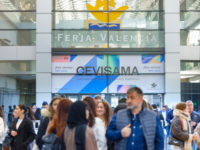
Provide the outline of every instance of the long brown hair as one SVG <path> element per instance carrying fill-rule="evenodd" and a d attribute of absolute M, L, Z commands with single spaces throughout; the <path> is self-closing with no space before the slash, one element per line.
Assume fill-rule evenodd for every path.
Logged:
<path fill-rule="evenodd" d="M 89 111 L 89 116 L 88 120 L 90 128 L 91 127 L 93 127 L 95 123 L 96 111 L 96 106 L 93 98 L 91 97 L 85 97 L 83 100 L 84 103 L 86 104 Z"/>
<path fill-rule="evenodd" d="M 112 114 L 112 110 L 110 106 L 106 101 L 101 101 L 103 102 L 99 102 L 97 105 L 97 106 L 101 103 L 103 104 L 105 111 L 105 113 L 103 117 L 105 123 L 105 127 L 109 127 L 107 126 L 109 125 Z"/>
<path fill-rule="evenodd" d="M 32 107 L 27 107 L 27 117 L 31 120 L 36 120 L 33 112 L 31 108 Z"/>
<path fill-rule="evenodd" d="M 64 98 L 56 97 L 52 99 L 49 105 L 48 110 L 50 113 L 52 118 L 54 116 L 55 112 L 53 108 L 53 104 L 56 100 L 60 100 Z"/>
<path fill-rule="evenodd" d="M 57 109 L 48 129 L 48 133 L 56 133 L 57 137 L 61 138 L 63 132 L 67 124 L 68 114 L 69 106 L 71 105 L 72 101 L 68 99 L 64 98 L 62 98 L 59 103 Z"/>
<path fill-rule="evenodd" d="M 4 112 L 2 106 L 0 106 L 0 116 L 3 120 L 5 126 L 6 124 Z"/>

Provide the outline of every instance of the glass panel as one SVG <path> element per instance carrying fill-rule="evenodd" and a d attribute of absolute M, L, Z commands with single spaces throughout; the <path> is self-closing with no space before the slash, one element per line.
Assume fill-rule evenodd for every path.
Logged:
<path fill-rule="evenodd" d="M 110 31 L 109 34 L 109 47 L 114 48 L 142 48 L 149 47 L 147 48 L 154 47 L 164 47 L 164 31 Z"/>
<path fill-rule="evenodd" d="M 125 6 L 128 6 L 128 9 L 126 10 L 134 10 L 132 11 L 139 10 L 163 10 L 163 0 L 133 0 L 135 1 L 131 0 L 111 0 L 109 1 L 114 1 L 115 5 L 112 6 L 112 3 L 110 3 L 110 10 L 120 10 L 120 11 L 125 9 Z"/>
<path fill-rule="evenodd" d="M 180 13 L 181 23 L 181 29 L 200 29 L 200 12 L 182 12 Z"/>
<path fill-rule="evenodd" d="M 180 10 L 200 10 L 200 1 L 198 0 L 180 0 Z"/>
<path fill-rule="evenodd" d="M 106 29 L 109 27 L 110 30 L 115 29 L 163 29 L 163 13 L 155 12 L 126 12 L 122 15 L 118 14 L 121 12 L 110 12 L 109 17 L 106 14 L 105 18 L 100 18 L 101 12 L 93 12 L 93 14 L 86 12 L 58 12 L 54 13 L 54 17 L 55 15 L 54 28 L 57 29 Z M 111 24 L 109 26 L 104 22 L 108 22 L 108 21 L 109 18 Z"/>
<path fill-rule="evenodd" d="M 181 44 L 181 45 L 194 46 L 200 46 L 200 30 L 181 30 L 180 36 Z"/>
<path fill-rule="evenodd" d="M 80 31 L 82 30 L 78 31 L 76 30 L 72 31 L 54 30 L 52 34 L 52 42 L 53 40 L 52 47 L 55 48 L 108 48 L 107 35 L 107 31 Z"/>
<path fill-rule="evenodd" d="M 0 74 L 35 74 L 36 72 L 36 62 L 34 61 L 15 61 L 5 62 L 7 61 L 3 62 L 1 60 L 0 65 Z"/>
<path fill-rule="evenodd" d="M 35 45 L 36 37 L 36 31 L 34 30 L 23 30 L 9 31 L 3 30 L 5 31 L 0 30 L 0 46 L 31 46 Z"/>
<path fill-rule="evenodd" d="M 9 112 L 8 106 L 10 105 L 13 109 L 13 105 L 23 104 L 29 106 L 33 103 L 35 103 L 36 97 L 36 82 L 35 75 L 6 75 L 4 76 L 0 75 L 0 104 L 3 105 L 4 105 L 4 110 L 5 112 Z M 12 122 L 8 121 L 8 125 L 9 124 Z M 7 114 L 4 116 L 8 116 L 8 114 Z"/>
<path fill-rule="evenodd" d="M 0 29 L 33 29 L 37 28 L 35 27 L 36 21 L 36 13 L 34 12 L 0 12 Z"/>
<path fill-rule="evenodd" d="M 55 29 L 94 29 L 95 24 L 100 23 L 91 13 L 85 12 L 58 12 L 54 13 L 55 20 L 53 25 Z M 98 14 L 101 12 L 94 12 Z M 107 28 L 102 28 L 105 29 Z"/>
<path fill-rule="evenodd" d="M 120 23 L 120 28 L 123 29 L 163 29 L 163 13 L 159 12 L 126 12 L 120 16 L 120 17 L 115 21 Z M 112 12 L 113 14 L 120 13 L 118 12 Z M 109 19 L 112 15 L 111 12 L 109 17 Z"/>
<path fill-rule="evenodd" d="M 1 0 L 0 6 L 0 10 L 36 10 L 36 0 Z"/>
<path fill-rule="evenodd" d="M 194 70 L 199 71 L 200 69 L 200 62 L 181 62 L 181 71 L 189 71 L 193 70 L 196 71 Z"/>
<path fill-rule="evenodd" d="M 109 3 L 108 0 L 54 0 L 54 9 L 57 10 L 81 10 L 100 11 L 107 11 L 108 9 L 110 10 L 117 11 L 136 10 L 163 10 L 163 0 L 133 0 L 135 1 L 129 0 L 109 0 Z"/>

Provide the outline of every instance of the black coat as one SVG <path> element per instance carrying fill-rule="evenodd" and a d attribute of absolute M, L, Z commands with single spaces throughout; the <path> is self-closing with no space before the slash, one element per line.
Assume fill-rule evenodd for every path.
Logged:
<path fill-rule="evenodd" d="M 39 149 L 41 150 L 42 149 L 42 145 L 45 143 L 42 141 L 42 137 L 46 134 L 46 131 L 48 127 L 50 119 L 49 117 L 45 117 L 42 121 L 39 127 L 38 132 L 36 138 L 36 143 Z"/>
<path fill-rule="evenodd" d="M 35 139 L 35 134 L 32 121 L 26 118 L 24 118 L 20 125 L 18 129 L 16 129 L 16 126 L 18 119 L 14 120 L 14 121 L 10 129 L 10 131 L 16 131 L 17 133 L 18 134 L 14 137 L 12 138 L 14 139 L 11 145 L 12 149 L 13 150 L 28 150 L 28 147 L 31 142 Z"/>

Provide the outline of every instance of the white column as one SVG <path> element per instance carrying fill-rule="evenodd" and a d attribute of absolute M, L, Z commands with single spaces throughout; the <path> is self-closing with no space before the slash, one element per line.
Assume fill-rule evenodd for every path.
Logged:
<path fill-rule="evenodd" d="M 164 0 L 165 14 L 165 63 L 165 98 L 164 96 L 165 103 L 171 107 L 173 105 L 175 106 L 177 103 L 181 101 L 180 92 L 180 7 L 179 0 Z"/>
<path fill-rule="evenodd" d="M 36 24 L 36 106 L 41 107 L 43 101 L 45 101 L 50 102 L 52 97 L 51 94 L 51 25 L 52 27 L 51 22 L 52 1 L 50 0 L 37 0 L 36 19 L 37 19 Z"/>

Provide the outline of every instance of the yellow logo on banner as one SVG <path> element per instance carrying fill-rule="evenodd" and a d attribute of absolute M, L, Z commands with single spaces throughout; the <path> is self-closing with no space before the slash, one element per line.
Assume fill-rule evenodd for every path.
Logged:
<path fill-rule="evenodd" d="M 128 8 L 128 6 L 122 6 L 118 8 L 115 10 L 113 11 L 120 11 L 118 12 L 94 12 L 100 10 L 101 7 L 103 7 L 103 11 L 107 11 L 109 10 L 109 6 L 114 7 L 115 7 L 115 0 L 97 0 L 95 6 L 89 5 L 91 4 L 86 4 L 87 9 L 90 11 L 95 18 L 102 22 L 112 22 L 114 21 L 124 13 Z M 109 21 L 108 19 L 109 17 Z"/>

